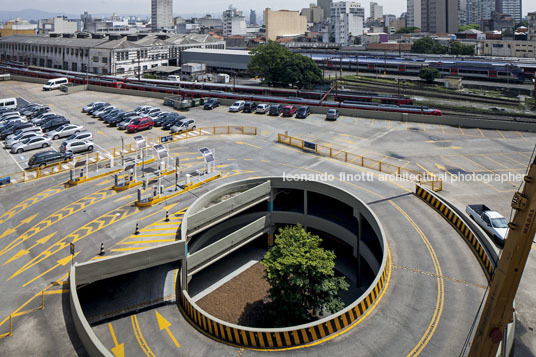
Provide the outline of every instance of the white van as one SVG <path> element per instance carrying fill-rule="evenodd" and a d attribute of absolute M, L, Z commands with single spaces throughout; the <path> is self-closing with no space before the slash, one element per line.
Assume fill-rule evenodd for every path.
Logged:
<path fill-rule="evenodd" d="M 0 99 L 0 109 L 3 108 L 17 109 L 17 99 L 15 98 L 3 98 L 5 99 Z"/>
<path fill-rule="evenodd" d="M 58 89 L 62 86 L 60 85 L 64 85 L 68 84 L 68 79 L 66 78 L 54 78 L 56 79 L 51 79 L 43 86 L 43 90 L 51 90 Z"/>
<path fill-rule="evenodd" d="M 180 76 L 176 75 L 168 75 L 167 78 L 168 81 L 171 81 L 180 82 L 181 79 Z"/>

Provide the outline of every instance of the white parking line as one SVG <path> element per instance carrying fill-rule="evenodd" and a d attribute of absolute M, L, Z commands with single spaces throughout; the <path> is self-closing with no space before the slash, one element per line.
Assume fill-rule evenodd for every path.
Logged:
<path fill-rule="evenodd" d="M 24 171 L 23 167 L 22 167 L 16 159 L 10 152 L 10 150 L 6 150 L 6 151 L 8 154 L 10 156 L 20 169 L 22 171 Z"/>

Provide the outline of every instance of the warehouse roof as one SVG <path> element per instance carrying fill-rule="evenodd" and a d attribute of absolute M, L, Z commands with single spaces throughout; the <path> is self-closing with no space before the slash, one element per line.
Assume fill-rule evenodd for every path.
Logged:
<path fill-rule="evenodd" d="M 227 55 L 238 55 L 249 56 L 251 55 L 248 50 L 234 50 L 214 49 L 202 49 L 194 48 L 192 49 L 188 49 L 183 52 L 187 52 L 204 53 Z"/>

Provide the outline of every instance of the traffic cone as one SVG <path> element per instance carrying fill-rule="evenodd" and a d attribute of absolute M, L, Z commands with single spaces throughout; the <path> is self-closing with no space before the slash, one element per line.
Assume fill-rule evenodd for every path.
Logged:
<path fill-rule="evenodd" d="M 136 224 L 135 233 L 133 234 L 138 235 L 139 233 L 139 227 L 137 222 Z"/>
<path fill-rule="evenodd" d="M 104 247 L 104 245 L 102 241 L 101 243 L 99 256 L 100 254 L 101 256 L 105 254 Z"/>
<path fill-rule="evenodd" d="M 165 222 L 169 222 L 169 218 L 168 211 L 166 211 L 166 215 Z"/>

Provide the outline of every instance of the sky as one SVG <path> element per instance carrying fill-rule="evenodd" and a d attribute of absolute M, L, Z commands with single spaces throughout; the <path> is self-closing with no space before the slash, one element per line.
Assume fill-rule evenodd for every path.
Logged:
<path fill-rule="evenodd" d="M 123 15 L 130 14 L 150 14 L 150 0 L 95 0 L 91 1 L 83 0 L 19 0 L 17 1 L 4 1 L 0 6 L 0 10 L 11 11 L 26 9 L 34 9 L 61 14 L 79 14 L 85 11 L 92 13 L 110 13 L 115 12 Z M 244 15 L 248 16 L 252 4 L 251 0 L 237 0 L 230 2 L 211 0 L 206 0 L 190 2 L 174 0 L 173 5 L 174 15 L 188 14 L 221 13 L 231 4 L 239 10 L 244 11 Z M 315 1 L 299 0 L 261 0 L 254 2 L 257 14 L 261 14 L 265 7 L 269 7 L 275 10 L 283 9 L 294 10 L 300 10 Z M 406 10 L 406 0 L 375 0 L 378 4 L 383 6 L 385 14 L 393 14 L 398 16 Z M 523 0 L 523 17 L 529 12 L 536 11 L 536 0 Z M 370 0 L 360 1 L 366 12 L 366 16 L 369 16 L 369 6 Z"/>

